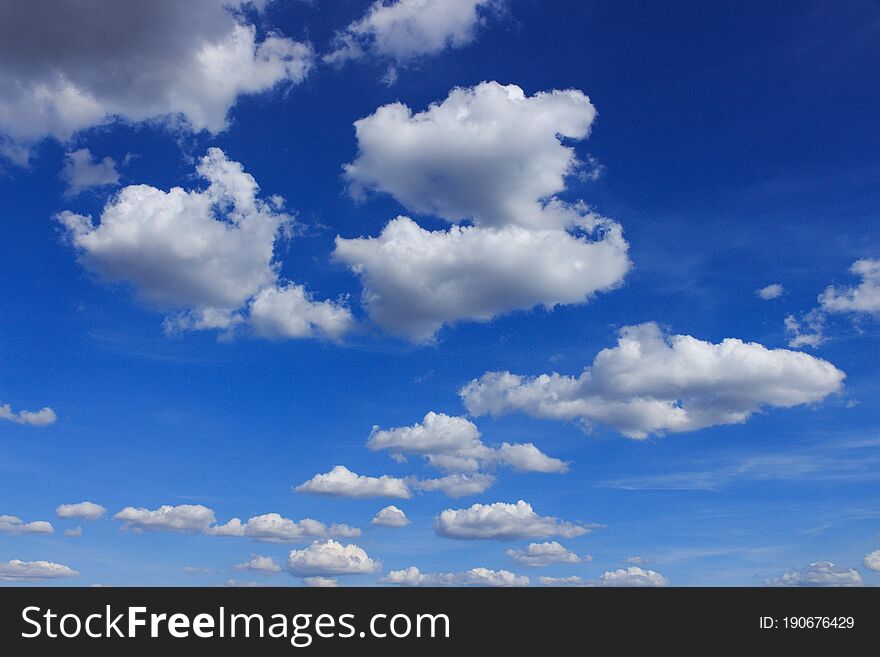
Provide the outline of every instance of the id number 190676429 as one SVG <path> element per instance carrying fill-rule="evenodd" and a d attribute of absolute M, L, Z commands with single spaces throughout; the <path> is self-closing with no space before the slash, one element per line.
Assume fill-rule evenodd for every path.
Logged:
<path fill-rule="evenodd" d="M 851 616 L 785 616 L 781 618 L 776 618 L 769 616 L 761 616 L 760 622 L 761 629 L 794 629 L 807 630 L 820 629 L 824 630 L 851 629 L 855 628 L 855 619 Z"/>

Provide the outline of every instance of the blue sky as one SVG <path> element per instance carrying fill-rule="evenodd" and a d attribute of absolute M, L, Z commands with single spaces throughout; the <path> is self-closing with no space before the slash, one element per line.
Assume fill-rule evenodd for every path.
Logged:
<path fill-rule="evenodd" d="M 675 585 L 760 585 L 766 582 L 879 584 L 880 517 L 880 287 L 878 234 L 880 6 L 876 2 L 744 4 L 457 1 L 425 18 L 434 2 L 408 2 L 389 24 L 370 2 L 277 0 L 233 14 L 209 1 L 188 10 L 157 4 L 152 18 L 211 45 L 241 25 L 255 27 L 240 81 L 230 71 L 207 83 L 187 68 L 194 47 L 144 29 L 134 39 L 111 39 L 100 72 L 89 47 L 62 62 L 49 46 L 26 66 L 15 42 L 0 49 L 0 83 L 21 91 L 49 83 L 51 102 L 26 94 L 0 103 L 0 224 L 1 228 L 0 405 L 11 406 L 0 426 L 0 514 L 21 519 L 0 524 L 0 579 L 69 585 L 213 585 L 230 581 L 299 586 L 309 574 L 355 586 L 382 583 L 484 583 L 576 577 L 578 583 L 664 583 Z M 173 250 L 191 238 L 164 194 L 174 187 L 209 194 L 196 168 L 213 147 L 256 181 L 259 220 L 279 223 L 271 262 L 240 262 L 247 245 L 205 252 L 241 291 L 241 306 L 212 303 L 223 292 L 179 277 L 200 266 Z M 374 424 L 386 430 L 419 424 L 430 410 L 477 426 L 486 446 L 531 444 L 556 464 L 518 471 L 494 452 L 478 464 L 492 486 L 461 498 L 421 489 L 423 481 L 471 470 L 431 467 L 414 446 L 404 462 L 366 446 Z M 471 231 L 472 253 L 438 244 L 451 269 L 420 256 L 401 263 L 387 250 L 355 273 L 333 240 L 377 237 L 398 214 L 413 218 L 423 239 L 441 238 L 456 220 Z M 211 536 L 217 526 L 270 513 L 361 529 L 269 543 L 253 535 Z M 292 490 L 339 464 L 362 476 L 401 479 L 411 497 L 363 496 L 340 484 L 330 496 Z M 133 26 L 119 10 L 98 21 L 72 1 L 58 15 L 32 16 L 32 49 L 56 26 L 117 35 Z M 303 285 L 306 330 L 260 324 L 254 298 Z M 560 257 L 533 255 L 609 244 L 594 215 L 618 222 L 629 251 L 613 250 L 601 266 L 585 250 L 586 268 L 575 277 Z M 485 537 L 466 541 L 440 521 L 440 512 L 496 504 L 472 529 Z M 297 568 L 330 538 L 361 551 L 335 569 Z M 176 527 L 122 509 L 154 509 L 198 504 L 214 512 L 214 522 L 184 517 Z M 577 556 L 532 568 L 506 553 L 553 540 Z M 47 70 L 71 82 L 95 107 L 72 119 L 57 110 L 72 102 L 42 77 Z M 459 390 L 493 371 L 525 377 L 477 402 Z M 460 113 L 431 113 L 430 104 L 451 109 L 456 86 L 466 109 L 484 113 L 477 141 L 461 136 Z M 491 238 L 515 230 L 528 246 L 511 270 L 494 263 L 508 256 Z M 445 319 L 417 331 L 419 297 L 407 284 L 427 280 L 428 305 Z M 546 532 L 508 514 L 519 499 L 557 523 Z M 119 234 L 104 233 L 106 207 L 141 231 L 133 247 Z M 58 517 L 56 507 L 88 500 L 107 509 L 99 519 Z M 370 525 L 372 516 L 390 504 L 402 509 L 411 523 L 399 528 Z M 207 306 L 225 312 L 223 327 L 191 331 L 193 318 Z M 412 116 L 353 125 L 394 102 L 407 106 Z M 272 557 L 282 572 L 233 568 L 256 555 Z M 89 234 L 55 218 L 64 211 L 93 217 Z M 636 402 L 662 403 L 667 420 L 643 419 Z M 151 211 L 170 218 L 166 233 L 140 223 Z M 559 390 L 533 386 L 533 377 L 555 372 Z M 601 351 L 618 349 L 593 366 L 589 381 L 575 381 Z M 77 576 L 48 575 L 43 561 L 77 571 Z M 239 275 L 268 275 L 270 286 L 242 284 Z M 254 49 L 279 39 L 280 61 Z M 77 169 L 68 155 L 81 148 L 93 159 Z M 623 331 L 650 322 L 657 324 L 654 337 Z M 234 222 L 234 209 L 215 207 L 217 223 Z M 149 197 L 124 197 L 136 184 L 154 188 Z M 562 184 L 535 181 L 555 166 Z M 755 293 L 772 283 L 783 288 L 773 299 Z M 16 414 L 48 407 L 56 419 Z M 464 183 L 455 176 L 474 162 L 482 163 Z M 623 358 L 625 345 L 642 347 L 642 358 Z M 492 534 L 495 512 L 511 536 Z M 179 67 L 160 54 L 181 47 Z M 460 221 L 448 208 L 480 209 Z M 53 533 L 21 524 L 50 521 Z M 484 283 L 485 297 L 461 301 Z M 644 355 L 660 346 L 668 360 Z M 383 299 L 369 306 L 364 289 Z M 107 156 L 110 172 L 93 170 Z M 559 219 L 547 199 L 560 201 Z"/>

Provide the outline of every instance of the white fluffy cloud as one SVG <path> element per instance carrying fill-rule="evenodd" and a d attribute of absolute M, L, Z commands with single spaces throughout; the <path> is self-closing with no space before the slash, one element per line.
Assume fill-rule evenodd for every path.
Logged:
<path fill-rule="evenodd" d="M 430 341 L 440 326 L 464 319 L 486 321 L 510 311 L 586 302 L 598 292 L 617 287 L 631 266 L 619 224 L 592 214 L 582 203 L 567 204 L 554 196 L 565 189 L 565 179 L 580 166 L 573 149 L 560 139 L 585 139 L 596 113 L 588 98 L 578 90 L 555 91 L 526 96 L 520 87 L 488 82 L 466 89 L 453 89 L 447 99 L 417 114 L 401 103 L 382 106 L 372 115 L 355 123 L 359 147 L 358 158 L 344 168 L 352 193 L 358 198 L 368 191 L 387 192 L 412 211 L 435 215 L 453 223 L 467 221 L 473 224 L 429 232 L 403 215 L 389 222 L 377 238 L 337 239 L 334 257 L 348 265 L 363 281 L 363 303 L 374 321 L 391 332 L 415 341 Z"/>
<path fill-rule="evenodd" d="M 744 422 L 754 413 L 765 407 L 788 407 L 817 402 L 842 389 L 845 374 L 826 361 L 798 352 L 782 349 L 768 349 L 762 345 L 729 338 L 716 345 L 687 335 L 666 335 L 655 322 L 622 328 L 617 347 L 602 350 L 579 377 L 554 374 L 526 377 L 504 372 L 489 372 L 467 385 L 459 392 L 469 412 L 475 415 L 498 414 L 519 411 L 538 417 L 606 424 L 632 438 L 642 438 L 655 433 L 689 431 L 709 426 Z"/>
<path fill-rule="evenodd" d="M 518 472 L 531 472 L 554 473 L 565 472 L 569 469 L 565 462 L 547 455 L 540 451 L 537 447 L 530 443 L 520 444 L 512 444 L 505 442 L 495 450 L 493 455 L 494 461 L 507 466 Z"/>
<path fill-rule="evenodd" d="M 106 508 L 98 504 L 89 501 L 85 501 L 80 503 L 59 505 L 56 509 L 56 514 L 61 518 L 73 518 L 89 520 L 96 520 L 101 517 L 106 513 Z"/>
<path fill-rule="evenodd" d="M 97 12 L 89 0 L 62 0 L 48 4 L 0 3 L 0 85 L 5 91 L 0 101 L 0 152 L 25 163 L 28 147 L 46 136 L 66 140 L 81 130 L 117 119 L 133 122 L 161 119 L 173 126 L 217 132 L 227 127 L 227 115 L 239 95 L 266 92 L 281 83 L 300 83 L 313 63 L 312 47 L 273 33 L 258 41 L 256 27 L 247 23 L 235 0 L 206 0 L 194 3 L 174 0 L 136 0 L 123 3 L 109 3 Z"/>
<path fill-rule="evenodd" d="M 113 518 L 123 522 L 123 528 L 137 532 L 148 531 L 166 531 L 186 533 L 197 533 L 206 532 L 215 521 L 214 511 L 202 505 L 190 505 L 186 504 L 177 506 L 163 505 L 153 511 L 143 507 L 126 507 L 116 514 Z"/>
<path fill-rule="evenodd" d="M 629 568 L 605 572 L 595 583 L 596 586 L 616 587 L 659 587 L 668 585 L 668 580 L 662 575 L 656 571 L 643 569 L 635 566 L 627 567 Z"/>
<path fill-rule="evenodd" d="M 410 524 L 410 520 L 406 516 L 405 512 L 396 506 L 391 505 L 383 508 L 373 517 L 370 524 L 375 526 L 390 527 L 402 527 Z"/>
<path fill-rule="evenodd" d="M 371 54 L 389 58 L 398 63 L 403 63 L 423 55 L 435 54 L 447 48 L 457 48 L 468 44 L 474 39 L 484 10 L 493 5 L 498 5 L 503 0 L 395 0 L 389 1 L 376 0 L 369 8 L 364 16 L 335 35 L 333 51 L 323 57 L 327 62 L 341 62 Z"/>
<path fill-rule="evenodd" d="M 377 238 L 337 239 L 334 257 L 346 264 L 361 277 L 364 287 L 362 300 L 373 321 L 392 333 L 417 342 L 429 342 L 442 325 L 462 320 L 485 321 L 514 310 L 527 310 L 539 305 L 551 308 L 557 305 L 586 302 L 597 291 L 612 289 L 620 283 L 629 267 L 625 242 L 618 226 L 601 220 L 590 220 L 590 226 L 602 235 L 597 239 L 575 236 L 563 230 L 531 230 L 515 226 L 497 229 L 474 226 L 454 226 L 446 231 L 426 231 L 408 217 L 399 217 L 388 223 Z"/>
<path fill-rule="evenodd" d="M 865 584 L 857 570 L 838 567 L 829 562 L 814 562 L 801 569 L 793 569 L 783 574 L 780 578 L 767 582 L 769 586 L 792 587 L 859 587 Z"/>
<path fill-rule="evenodd" d="M 31 582 L 78 576 L 78 572 L 63 564 L 45 561 L 37 561 L 27 562 L 14 559 L 7 562 L 0 562 L 0 581 L 9 582 Z"/>
<path fill-rule="evenodd" d="M 14 422 L 20 424 L 40 427 L 52 424 L 58 419 L 53 409 L 46 407 L 38 411 L 24 411 L 14 412 L 9 404 L 4 404 L 0 406 L 0 420 L 5 420 Z"/>
<path fill-rule="evenodd" d="M 153 306 L 180 313 L 165 321 L 169 330 L 198 329 L 229 329 L 248 323 L 257 334 L 270 338 L 323 336 L 335 339 L 352 327 L 353 320 L 347 308 L 328 301 L 314 302 L 302 286 L 278 281 L 280 264 L 274 257 L 276 239 L 292 225 L 292 218 L 283 211 L 283 202 L 279 197 L 261 198 L 256 180 L 219 148 L 210 148 L 197 167 L 198 174 L 209 182 L 207 189 L 186 191 L 178 186 L 166 192 L 147 185 L 126 186 L 104 206 L 98 226 L 89 217 L 66 211 L 57 216 L 84 266 L 110 282 L 124 281 L 133 285 L 141 296 Z"/>
<path fill-rule="evenodd" d="M 420 570 L 415 566 L 411 566 L 405 569 L 391 571 L 384 577 L 380 579 L 381 582 L 386 583 L 405 586 L 415 586 L 430 585 L 428 580 L 436 580 L 440 578 L 436 577 L 430 577 L 426 574 L 422 574 Z"/>
<path fill-rule="evenodd" d="M 875 571 L 880 571 L 880 549 L 872 552 L 865 556 L 864 561 L 864 566 L 869 569 Z"/>
<path fill-rule="evenodd" d="M 510 311 L 587 302 L 596 292 L 613 289 L 621 282 L 630 265 L 626 254 L 627 246 L 618 225 L 602 220 L 589 220 L 597 240 L 573 235 L 563 230 L 531 230 L 514 226 L 498 229 L 473 226 L 454 226 L 446 231 L 426 231 L 408 217 L 398 217 L 387 224 L 378 238 L 337 239 L 334 258 L 345 263 L 361 278 L 364 288 L 362 300 L 372 320 L 390 332 L 415 342 L 429 342 L 443 325 L 462 320 L 487 321 Z"/>
<path fill-rule="evenodd" d="M 384 577 L 379 582 L 403 586 L 451 586 L 516 587 L 529 585 L 529 578 L 525 576 L 519 576 L 507 570 L 493 570 L 481 567 L 473 568 L 461 573 L 422 573 L 415 565 L 406 569 L 391 571 Z"/>
<path fill-rule="evenodd" d="M 447 472 L 470 472 L 500 464 L 521 472 L 565 472 L 568 466 L 558 459 L 547 456 L 531 443 L 523 444 L 502 443 L 501 447 L 488 447 L 481 441 L 481 434 L 474 423 L 463 417 L 450 416 L 442 413 L 428 412 L 422 421 L 413 425 L 384 430 L 374 425 L 366 445 L 372 450 L 389 450 L 398 461 L 408 454 L 424 456 L 429 464 Z"/>
<path fill-rule="evenodd" d="M 410 498 L 412 494 L 405 480 L 385 475 L 378 477 L 371 477 L 356 474 L 344 466 L 338 464 L 330 472 L 316 475 L 311 479 L 296 487 L 294 491 L 329 496 L 359 498 L 382 497 Z"/>
<path fill-rule="evenodd" d="M 428 412 L 421 423 L 417 423 L 412 426 L 384 430 L 374 425 L 366 445 L 372 450 L 388 450 L 398 454 L 408 453 L 429 455 L 440 454 L 454 454 L 477 451 L 481 446 L 480 433 L 475 425 L 464 417 L 454 417 L 442 413 Z"/>
<path fill-rule="evenodd" d="M 88 189 L 113 185 L 117 184 L 119 180 L 119 174 L 114 160 L 108 156 L 99 161 L 95 161 L 90 151 L 86 147 L 66 154 L 64 166 L 61 172 L 61 178 L 65 181 L 67 186 L 65 192 L 66 196 L 75 196 Z"/>
<path fill-rule="evenodd" d="M 370 558 L 362 548 L 353 544 L 344 545 L 332 540 L 321 542 L 315 542 L 305 549 L 299 550 L 292 550 L 289 555 L 287 566 L 290 573 L 297 576 L 307 577 L 318 576 L 332 576 L 354 574 L 365 574 L 375 572 L 381 568 L 381 563 Z"/>
<path fill-rule="evenodd" d="M 495 82 L 484 82 L 473 88 L 454 88 L 446 99 L 417 114 L 401 102 L 382 106 L 374 114 L 355 122 L 359 151 L 356 160 L 343 168 L 354 195 L 359 196 L 370 190 L 388 193 L 414 212 L 435 215 L 453 223 L 469 219 L 482 226 L 500 228 L 514 226 L 538 229 L 571 225 L 573 209 L 559 203 L 546 202 L 565 189 L 565 177 L 575 171 L 579 164 L 573 148 L 562 143 L 561 138 L 584 140 L 597 113 L 587 96 L 576 90 L 541 92 L 529 97 L 516 85 L 503 86 Z"/>
<path fill-rule="evenodd" d="M 187 191 L 176 187 L 167 192 L 145 185 L 126 186 L 104 209 L 99 226 L 94 225 L 90 218 L 65 212 L 58 216 L 85 266 L 112 281 L 129 280 L 147 300 L 163 307 L 210 307 L 233 312 L 261 290 L 275 283 L 278 265 L 273 260 L 273 248 L 278 231 L 290 222 L 290 217 L 257 196 L 258 184 L 237 162 L 229 161 L 221 149 L 211 148 L 196 168 L 199 175 L 210 183 L 205 191 Z M 218 216 L 218 208 L 228 208 L 228 217 Z"/>
<path fill-rule="evenodd" d="M 495 483 L 495 476 L 485 473 L 456 473 L 437 478 L 414 481 L 413 486 L 422 491 L 429 492 L 440 491 L 450 497 L 460 497 L 479 494 L 489 489 Z"/>
<path fill-rule="evenodd" d="M 772 283 L 756 291 L 757 296 L 764 300 L 769 300 L 776 299 L 782 296 L 785 291 L 783 285 L 776 283 Z"/>
<path fill-rule="evenodd" d="M 822 309 L 829 313 L 851 313 L 868 314 L 880 318 L 880 259 L 863 258 L 857 261 L 851 266 L 850 271 L 861 279 L 857 286 L 840 287 L 830 286 L 820 295 L 819 300 Z"/>
<path fill-rule="evenodd" d="M 463 581 L 472 586 L 509 587 L 522 587 L 530 585 L 528 576 L 519 576 L 507 570 L 493 570 L 480 567 L 468 570 L 464 574 Z"/>
<path fill-rule="evenodd" d="M 233 570 L 242 571 L 253 571 L 271 573 L 281 572 L 282 568 L 275 560 L 270 557 L 257 555 L 248 561 L 235 565 Z"/>
<path fill-rule="evenodd" d="M 509 549 L 505 553 L 518 564 L 531 567 L 541 567 L 553 564 L 566 563 L 570 564 L 585 563 L 591 561 L 592 557 L 588 555 L 580 556 L 555 541 L 540 543 L 532 543 L 522 549 Z"/>
<path fill-rule="evenodd" d="M 31 534 L 52 534 L 54 530 L 53 526 L 48 521 L 40 521 L 24 522 L 21 518 L 11 515 L 0 515 L 0 534 L 18 535 Z"/>
<path fill-rule="evenodd" d="M 254 298 L 250 305 L 249 320 L 256 334 L 271 339 L 297 338 L 319 336 L 324 336 L 336 341 L 353 329 L 354 322 L 351 312 L 347 307 L 329 300 L 315 301 L 303 286 L 289 283 L 282 286 L 264 288 Z"/>
<path fill-rule="evenodd" d="M 569 538 L 589 533 L 590 528 L 581 524 L 563 521 L 558 518 L 538 515 L 529 503 L 521 500 L 514 504 L 498 502 L 490 504 L 475 504 L 466 509 L 448 509 L 443 511 L 435 518 L 434 525 L 435 532 L 440 536 L 459 539 L 480 539 L 513 540 L 527 538 L 543 538 L 556 535 Z"/>

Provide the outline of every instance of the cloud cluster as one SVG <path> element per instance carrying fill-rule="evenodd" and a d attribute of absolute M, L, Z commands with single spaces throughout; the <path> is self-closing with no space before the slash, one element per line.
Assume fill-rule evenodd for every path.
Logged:
<path fill-rule="evenodd" d="M 359 149 L 357 159 L 344 168 L 353 195 L 358 198 L 371 190 L 390 194 L 413 212 L 435 215 L 457 225 L 446 230 L 428 231 L 404 215 L 389 222 L 378 237 L 349 239 L 337 237 L 334 258 L 348 265 L 363 281 L 362 302 L 373 320 L 392 333 L 417 342 L 430 341 L 441 326 L 465 319 L 483 322 L 510 311 L 586 302 L 598 292 L 617 288 L 630 267 L 627 244 L 617 223 L 597 216 L 581 203 L 567 204 L 555 196 L 565 189 L 565 179 L 581 166 L 572 148 L 561 139 L 585 139 L 596 113 L 587 96 L 576 90 L 542 92 L 528 97 L 518 86 L 485 82 L 474 87 L 454 89 L 445 100 L 417 114 L 401 103 L 387 105 L 355 123 Z"/>
<path fill-rule="evenodd" d="M 663 587 L 669 584 L 667 578 L 655 571 L 632 566 L 627 568 L 611 571 L 607 571 L 597 579 L 589 579 L 578 576 L 558 577 L 540 577 L 539 581 L 543 586 L 560 587 Z"/>
<path fill-rule="evenodd" d="M 32 582 L 79 576 L 78 572 L 63 564 L 45 561 L 37 561 L 27 562 L 14 559 L 7 562 L 0 562 L 0 581 L 7 582 Z"/>
<path fill-rule="evenodd" d="M 442 413 L 428 412 L 421 421 L 409 426 L 383 429 L 374 424 L 367 441 L 367 447 L 374 451 L 384 450 L 390 452 L 395 461 L 402 462 L 410 455 L 423 456 L 428 464 L 445 472 L 444 476 L 426 479 L 410 476 L 403 478 L 386 475 L 375 477 L 360 475 L 341 465 L 334 466 L 329 472 L 316 475 L 309 480 L 295 487 L 296 492 L 351 498 L 384 497 L 409 498 L 416 492 L 442 492 L 450 497 L 461 497 L 486 492 L 496 481 L 495 475 L 482 470 L 503 466 L 518 472 L 558 473 L 567 471 L 569 464 L 545 454 L 531 443 L 515 444 L 504 442 L 499 446 L 490 447 L 485 444 L 477 427 L 465 417 L 450 416 Z"/>
<path fill-rule="evenodd" d="M 331 536 L 346 537 L 358 536 L 361 530 L 342 524 L 326 525 L 319 521 L 307 518 L 296 522 L 275 512 L 252 517 L 243 523 L 239 518 L 234 518 L 224 524 L 217 524 L 214 510 L 201 505 L 165 505 L 153 510 L 143 508 L 127 507 L 115 515 L 115 519 L 123 522 L 123 529 L 139 532 L 146 531 L 160 531 L 186 533 L 197 533 L 215 536 L 247 537 L 258 541 L 279 543 L 300 541 Z"/>
<path fill-rule="evenodd" d="M 554 517 L 538 515 L 529 503 L 521 500 L 514 504 L 499 502 L 488 504 L 475 504 L 465 509 L 445 509 L 434 519 L 434 528 L 437 535 L 457 539 L 479 539 L 512 540 L 528 538 L 544 538 L 556 535 L 569 538 L 588 533 L 592 529 L 580 523 L 571 523 Z"/>
<path fill-rule="evenodd" d="M 403 527 L 411 523 L 403 510 L 393 505 L 389 505 L 380 510 L 373 518 L 370 523 L 371 525 L 385 527 L 392 527 L 394 528 Z"/>
<path fill-rule="evenodd" d="M 817 348 L 826 340 L 825 331 L 830 315 L 839 314 L 849 315 L 856 321 L 864 317 L 880 318 L 880 259 L 863 258 L 856 261 L 850 268 L 851 273 L 860 278 L 859 284 L 852 286 L 839 286 L 829 285 L 818 298 L 819 305 L 798 317 L 792 313 L 786 316 L 784 322 L 786 331 L 790 338 L 788 345 L 795 348 L 807 346 Z"/>
<path fill-rule="evenodd" d="M 262 542 L 281 543 L 298 542 L 310 539 L 333 536 L 338 537 L 355 537 L 361 534 L 359 529 L 343 524 L 333 524 L 328 526 L 319 521 L 308 518 L 296 521 L 286 518 L 274 512 L 250 518 L 244 522 L 235 517 L 225 524 L 214 526 L 208 529 L 206 533 L 216 536 L 237 536 L 246 537 Z"/>
<path fill-rule="evenodd" d="M 400 65 L 421 56 L 435 54 L 447 48 L 459 48 L 474 40 L 484 10 L 491 6 L 500 4 L 501 0 L 396 0 L 390 1 L 376 0 L 368 9 L 364 16 L 336 34 L 334 38 L 334 51 L 324 56 L 324 62 L 339 63 L 369 54 L 390 59 Z"/>
<path fill-rule="evenodd" d="M 301 83 L 312 65 L 314 56 L 311 47 L 272 32 L 258 40 L 256 27 L 246 21 L 238 0 L 206 0 L 199 2 L 179 2 L 175 0 L 135 0 L 123 3 L 109 3 L 98 12 L 89 0 L 62 0 L 48 4 L 0 3 L 0 86 L 6 91 L 0 99 L 0 152 L 24 164 L 27 160 L 29 146 L 47 136 L 66 141 L 80 130 L 117 120 L 132 122 L 161 120 L 172 126 L 217 132 L 227 127 L 227 114 L 240 95 L 265 92 L 282 83 Z"/>
<path fill-rule="evenodd" d="M 567 472 L 567 464 L 557 459 L 547 456 L 531 443 L 521 444 L 504 443 L 497 447 L 488 447 L 482 442 L 480 433 L 475 424 L 464 417 L 450 416 L 442 413 L 428 412 L 422 421 L 413 425 L 384 430 L 374 425 L 367 442 L 367 447 L 372 450 L 388 450 L 396 460 L 402 460 L 407 455 L 422 455 L 430 465 L 447 472 L 471 472 L 500 465 L 506 466 L 518 472 Z"/>
<path fill-rule="evenodd" d="M 826 361 L 798 352 L 782 349 L 769 349 L 759 344 L 729 338 L 716 345 L 687 335 L 667 335 L 655 322 L 622 328 L 616 347 L 602 350 L 580 376 L 553 374 L 527 377 L 504 372 L 489 372 L 463 387 L 460 394 L 468 411 L 475 415 L 523 412 L 536 417 L 609 425 L 630 438 L 643 438 L 651 434 L 689 431 L 716 425 L 741 423 L 765 407 L 787 408 L 820 401 L 842 389 L 845 374 Z"/>
<path fill-rule="evenodd" d="M 155 307 L 179 313 L 165 320 L 168 330 L 231 329 L 246 324 L 260 336 L 275 338 L 326 337 L 336 340 L 354 325 L 349 309 L 330 301 L 314 301 L 302 286 L 279 280 L 280 263 L 275 258 L 275 240 L 293 225 L 280 197 L 261 198 L 256 180 L 219 148 L 210 148 L 197 167 L 198 174 L 210 183 L 206 189 L 187 191 L 177 186 L 167 192 L 144 184 L 125 187 L 104 206 L 98 226 L 89 217 L 65 211 L 56 216 L 84 266 L 107 281 L 131 283 L 143 299 Z"/>
<path fill-rule="evenodd" d="M 21 518 L 11 515 L 0 515 L 0 534 L 16 535 L 35 534 L 52 534 L 54 530 L 53 526 L 48 521 L 40 521 L 24 522 Z"/>
<path fill-rule="evenodd" d="M 0 406 L 0 420 L 5 420 L 20 424 L 40 427 L 52 424 L 58 419 L 53 409 L 46 407 L 38 411 L 29 411 L 25 410 L 17 412 L 13 411 L 10 405 L 4 404 Z"/>
<path fill-rule="evenodd" d="M 518 565 L 533 567 L 541 567 L 556 564 L 568 564 L 587 563 L 593 559 L 590 555 L 580 556 L 566 548 L 556 541 L 540 543 L 531 543 L 524 549 L 510 549 L 506 551 L 507 556 L 514 560 Z"/>
<path fill-rule="evenodd" d="M 859 587 L 865 584 L 857 570 L 838 567 L 830 562 L 814 562 L 801 569 L 793 569 L 783 574 L 780 578 L 767 582 L 768 586 L 789 587 Z"/>
<path fill-rule="evenodd" d="M 384 577 L 379 582 L 396 585 L 413 587 L 422 586 L 465 586 L 488 587 L 521 587 L 529 585 L 529 578 L 525 576 L 519 576 L 507 570 L 493 570 L 481 567 L 470 569 L 464 572 L 454 573 L 422 573 L 415 565 L 405 569 L 391 571 Z"/>
<path fill-rule="evenodd" d="M 307 577 L 322 576 L 331 576 L 374 573 L 381 568 L 381 563 L 370 558 L 362 548 L 353 544 L 343 545 L 333 540 L 328 540 L 323 542 L 315 542 L 301 550 L 292 550 L 289 555 L 287 566 L 288 571 L 295 576 Z"/>
<path fill-rule="evenodd" d="M 863 562 L 865 567 L 871 570 L 876 571 L 880 571 L 880 550 L 876 550 L 866 555 Z"/>
<path fill-rule="evenodd" d="M 815 308 L 808 312 L 803 314 L 799 318 L 792 314 L 787 315 L 784 320 L 784 325 L 786 332 L 789 337 L 788 346 L 794 348 L 810 347 L 817 348 L 826 340 L 825 334 L 827 315 L 820 308 Z"/>
<path fill-rule="evenodd" d="M 101 505 L 88 501 L 71 504 L 61 504 L 56 509 L 56 515 L 60 518 L 71 519 L 75 518 L 93 521 L 98 519 L 106 513 L 106 508 Z"/>
<path fill-rule="evenodd" d="M 460 497 L 481 493 L 489 489 L 495 482 L 495 477 L 491 474 L 479 472 L 467 473 L 455 473 L 436 478 L 422 479 L 412 476 L 402 478 L 385 475 L 377 477 L 360 475 L 341 465 L 336 465 L 327 473 L 318 474 L 294 488 L 295 492 L 335 497 L 362 498 L 387 497 L 405 499 L 412 497 L 414 491 L 429 492 L 441 492 L 451 497 Z"/>

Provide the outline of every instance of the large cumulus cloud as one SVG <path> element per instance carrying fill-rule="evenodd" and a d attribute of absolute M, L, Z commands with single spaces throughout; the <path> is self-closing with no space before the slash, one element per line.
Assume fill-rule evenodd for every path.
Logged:
<path fill-rule="evenodd" d="M 689 431 L 715 425 L 741 423 L 764 407 L 786 408 L 820 401 L 842 389 L 845 374 L 828 362 L 803 353 L 784 349 L 768 349 L 762 345 L 729 338 L 716 344 L 685 335 L 667 335 L 655 322 L 622 328 L 617 347 L 605 349 L 598 354 L 590 367 L 576 377 L 554 373 L 531 377 L 502 372 L 489 372 L 463 387 L 460 394 L 470 413 L 477 415 L 522 412 L 538 417 L 565 420 L 577 419 L 589 424 L 605 424 L 632 438 L 643 438 L 652 433 Z"/>
<path fill-rule="evenodd" d="M 485 321 L 510 311 L 586 302 L 597 293 L 619 286 L 630 267 L 628 247 L 618 223 L 594 214 L 585 204 L 565 202 L 556 196 L 566 188 L 566 178 L 580 167 L 575 150 L 562 139 L 581 140 L 587 136 L 597 112 L 585 94 L 576 90 L 541 92 L 528 97 L 520 87 L 487 81 L 475 87 L 454 89 L 445 100 L 416 115 L 401 102 L 383 106 L 370 116 L 355 122 L 359 149 L 357 159 L 345 167 L 345 174 L 355 198 L 374 191 L 390 194 L 411 211 L 437 216 L 455 225 L 446 230 L 427 230 L 405 215 L 390 221 L 378 236 L 336 240 L 335 258 L 349 266 L 363 281 L 363 302 L 373 321 L 391 332 L 417 342 L 431 340 L 440 327 L 463 319 Z"/>
<path fill-rule="evenodd" d="M 353 319 L 349 310 L 335 301 L 315 301 L 303 286 L 279 279 L 280 262 L 275 257 L 275 241 L 291 227 L 292 219 L 277 196 L 262 198 L 256 180 L 220 149 L 211 147 L 196 167 L 199 175 L 210 183 L 205 189 L 184 190 L 178 186 L 166 191 L 145 184 L 125 187 L 108 201 L 97 224 L 89 217 L 66 211 L 56 216 L 83 265 L 106 281 L 130 283 L 142 299 L 152 306 L 171 312 L 165 324 L 169 330 L 230 329 L 247 326 L 258 335 L 271 338 L 327 337 L 335 340 L 352 328 Z"/>

